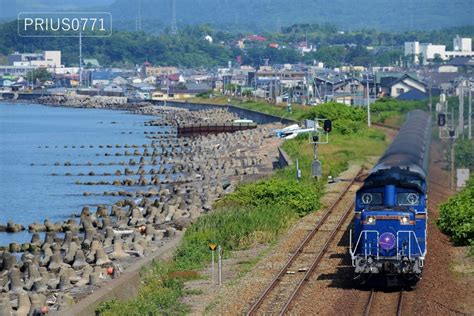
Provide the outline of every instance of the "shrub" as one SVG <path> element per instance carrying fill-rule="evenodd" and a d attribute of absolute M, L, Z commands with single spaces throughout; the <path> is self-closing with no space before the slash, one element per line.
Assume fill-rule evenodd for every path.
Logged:
<path fill-rule="evenodd" d="M 364 108 L 349 106 L 337 103 L 325 103 L 312 108 L 306 113 L 301 116 L 301 119 L 330 119 L 333 123 L 333 128 L 335 131 L 345 135 L 354 133 L 364 128 L 367 121 L 367 114 Z"/>
<path fill-rule="evenodd" d="M 390 98 L 385 98 L 374 102 L 371 106 L 371 112 L 375 113 L 382 112 L 392 112 L 403 114 L 416 109 L 427 110 L 427 101 L 403 101 L 397 100 Z"/>
<path fill-rule="evenodd" d="M 307 185 L 304 185 L 292 179 L 280 178 L 275 178 L 267 180 L 246 184 L 239 186 L 235 192 L 230 194 L 226 198 L 225 203 L 241 205 L 261 206 L 272 205 L 285 205 L 300 215 L 304 215 L 318 208 L 318 204 L 315 189 Z"/>
<path fill-rule="evenodd" d="M 468 245 L 473 242 L 474 238 L 474 177 L 472 177 L 468 183 L 466 188 L 455 196 L 451 198 L 440 207 L 440 217 L 438 220 L 438 227 L 446 234 L 450 236 L 456 245 Z"/>
<path fill-rule="evenodd" d="M 466 139 L 458 139 L 456 142 L 455 150 L 455 154 L 456 162 L 457 167 L 462 167 L 469 168 L 474 171 L 474 143 L 472 140 Z"/>

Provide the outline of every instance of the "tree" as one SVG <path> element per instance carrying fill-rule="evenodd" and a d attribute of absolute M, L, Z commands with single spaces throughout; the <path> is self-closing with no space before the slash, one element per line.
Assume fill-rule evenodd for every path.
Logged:
<path fill-rule="evenodd" d="M 439 65 L 443 63 L 443 59 L 442 59 L 440 54 L 435 54 L 433 60 L 433 62 L 435 65 Z"/>
<path fill-rule="evenodd" d="M 26 76 L 28 81 L 35 82 L 44 82 L 50 80 L 51 80 L 52 76 L 45 68 L 38 68 L 40 69 L 33 70 L 28 72 Z"/>

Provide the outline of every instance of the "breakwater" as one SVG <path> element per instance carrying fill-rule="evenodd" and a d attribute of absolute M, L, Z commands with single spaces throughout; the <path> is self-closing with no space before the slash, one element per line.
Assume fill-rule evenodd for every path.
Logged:
<path fill-rule="evenodd" d="M 160 115 L 166 120 L 166 109 L 158 108 L 159 114 L 149 105 L 140 106 L 140 112 L 147 117 L 124 114 L 114 118 L 114 112 L 92 109 L 47 108 L 31 105 L 1 105 L 9 108 L 38 115 L 50 111 L 54 111 L 50 122 L 37 117 L 23 123 L 26 127 L 35 122 L 45 133 L 32 138 L 34 131 L 23 131 L 22 144 L 27 159 L 11 158 L 18 168 L 7 176 L 11 179 L 10 186 L 18 188 L 25 196 L 29 196 L 40 187 L 45 187 L 41 192 L 60 204 L 75 196 L 82 197 L 74 207 L 62 211 L 61 215 L 51 220 L 47 205 L 36 209 L 37 218 L 27 216 L 23 222 L 2 223 L 6 230 L 29 232 L 27 241 L 11 241 L 0 250 L 0 309 L 1 313 L 35 311 L 44 307 L 56 311 L 64 311 L 80 299 L 121 274 L 132 264 L 141 258 L 149 256 L 173 239 L 178 231 L 200 215 L 211 211 L 213 202 L 234 189 L 237 184 L 247 177 L 254 177 L 272 170 L 264 160 L 273 153 L 261 149 L 273 150 L 263 145 L 271 134 L 272 128 L 264 125 L 252 130 L 189 138 L 178 138 L 170 126 L 149 125 L 151 115 Z M 25 170 L 26 175 L 39 170 L 38 177 L 26 191 L 18 170 Z M 49 190 L 56 189 L 52 183 L 58 179 L 68 184 L 68 189 L 59 188 L 51 196 Z M 206 111 L 193 113 L 192 117 L 207 117 L 220 112 Z M 78 117 L 90 114 L 94 125 L 89 127 Z M 106 131 L 117 137 L 111 141 L 101 138 Z M 18 210 L 10 204 L 4 214 L 15 214 Z M 77 130 L 77 140 L 71 143 L 70 132 Z M 5 133 L 18 126 L 18 122 L 12 121 Z M 171 116 L 184 111 L 170 108 Z M 64 138 L 59 141 L 52 136 L 63 133 Z M 181 120 L 187 121 L 186 114 L 181 114 Z M 44 203 L 44 198 L 34 198 L 39 201 Z M 105 111 L 107 116 L 97 116 Z M 19 233 L 10 233 L 13 238 Z M 94 203 L 86 202 L 95 198 Z M 33 149 L 34 154 L 26 154 Z M 43 185 L 36 183 L 42 179 Z"/>

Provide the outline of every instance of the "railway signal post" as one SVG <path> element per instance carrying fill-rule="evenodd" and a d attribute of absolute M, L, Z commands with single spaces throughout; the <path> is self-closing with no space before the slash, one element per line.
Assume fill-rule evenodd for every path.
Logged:
<path fill-rule="evenodd" d="M 328 144 L 328 136 L 332 129 L 332 124 L 331 120 L 325 119 L 315 119 L 314 131 L 309 135 L 309 140 L 312 145 L 313 143 L 313 156 L 314 154 L 312 165 L 312 176 L 318 179 L 322 178 L 322 168 L 321 163 L 318 158 L 318 144 Z M 321 123 L 323 127 L 323 131 L 318 131 L 318 126 L 321 126 Z"/>

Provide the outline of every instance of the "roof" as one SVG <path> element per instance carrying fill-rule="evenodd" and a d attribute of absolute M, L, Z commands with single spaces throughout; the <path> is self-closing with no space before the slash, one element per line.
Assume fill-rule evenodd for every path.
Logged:
<path fill-rule="evenodd" d="M 150 85 L 146 83 L 135 83 L 131 85 L 131 86 L 135 88 L 143 91 L 147 91 L 156 90 L 156 87 L 152 85 Z"/>
<path fill-rule="evenodd" d="M 403 82 L 408 85 L 410 86 L 412 86 L 405 82 L 406 79 L 411 79 L 409 80 L 415 81 L 419 83 L 424 86 L 425 84 L 420 80 L 416 78 L 418 77 L 414 77 L 408 74 L 406 74 L 396 80 L 390 83 L 389 83 L 388 87 L 395 85 L 396 83 Z"/>
<path fill-rule="evenodd" d="M 192 90 L 207 91 L 211 90 L 211 89 L 208 84 L 202 83 L 186 83 L 186 85 L 185 85 L 188 90 Z"/>
<path fill-rule="evenodd" d="M 89 64 L 96 67 L 100 67 L 100 64 L 97 59 L 84 59 L 83 61 L 84 65 L 88 66 L 87 65 Z"/>
<path fill-rule="evenodd" d="M 446 64 L 450 65 L 457 66 L 474 66 L 474 58 L 472 57 L 456 57 L 452 59 Z"/>
<path fill-rule="evenodd" d="M 430 85 L 430 84 L 434 87 L 438 87 L 442 84 L 450 83 L 454 81 L 461 76 L 463 75 L 457 72 L 430 72 L 428 73 L 424 73 L 423 76 L 423 81 L 426 85 Z"/>
<path fill-rule="evenodd" d="M 416 73 L 396 72 L 388 71 L 386 72 L 378 72 L 375 74 L 376 78 L 376 82 L 377 84 L 381 84 L 382 79 L 385 78 L 395 78 L 395 80 L 396 80 L 406 75 L 408 75 L 411 77 L 416 79 L 417 77 Z M 384 82 L 387 82 L 387 79 L 385 79 Z"/>
<path fill-rule="evenodd" d="M 263 37 L 264 36 L 257 35 L 253 34 L 255 35 L 248 35 L 245 39 L 248 41 L 252 41 L 263 42 L 267 41 L 267 38 Z"/>
<path fill-rule="evenodd" d="M 95 71 L 91 72 L 91 79 L 94 80 L 112 80 L 118 76 L 119 76 L 119 74 L 115 72 L 103 71 Z"/>
<path fill-rule="evenodd" d="M 395 99 L 399 100 L 403 100 L 407 101 L 412 100 L 426 100 L 427 98 L 427 94 L 415 88 L 412 89 L 400 95 Z"/>

